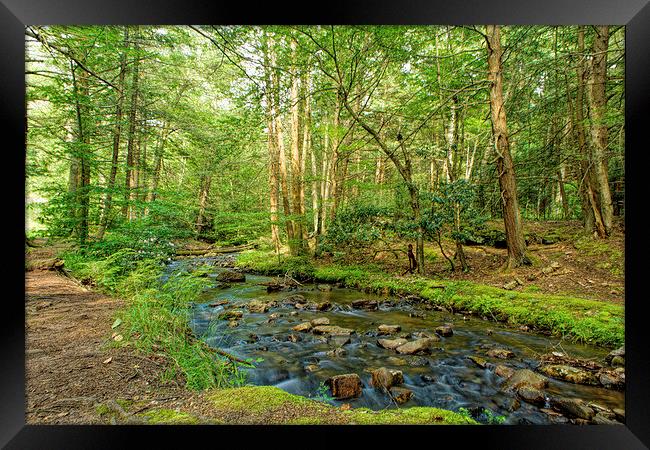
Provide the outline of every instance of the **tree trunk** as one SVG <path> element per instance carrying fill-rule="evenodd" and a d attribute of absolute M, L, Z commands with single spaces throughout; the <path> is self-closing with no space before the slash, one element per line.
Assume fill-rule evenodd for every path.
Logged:
<path fill-rule="evenodd" d="M 268 132 L 267 137 L 269 161 L 268 167 L 269 173 L 269 194 L 271 233 L 272 242 L 276 252 L 279 256 L 280 246 L 280 239 L 278 221 L 278 183 L 279 157 L 277 143 L 277 135 L 275 127 L 275 118 L 276 114 L 275 107 L 275 102 L 272 70 L 269 66 L 271 49 L 271 40 L 266 36 L 267 40 L 264 54 L 265 66 L 265 93 L 267 112 L 267 122 Z"/>
<path fill-rule="evenodd" d="M 573 124 L 574 135 L 579 147 L 580 163 L 580 171 L 579 190 L 582 202 L 582 207 L 585 230 L 590 234 L 595 232 L 599 237 L 605 237 L 606 233 L 597 199 L 593 187 L 593 171 L 590 164 L 591 158 L 591 153 L 586 138 L 584 127 L 584 89 L 586 73 L 585 67 L 584 42 L 584 27 L 579 25 L 577 41 L 579 58 L 577 69 L 577 88 L 575 110 L 575 120 Z M 570 108 L 572 104 L 569 98 L 568 104 Z M 567 93 L 569 93 L 569 87 L 567 82 Z"/>
<path fill-rule="evenodd" d="M 124 96 L 126 67 L 126 49 L 128 46 L 128 27 L 125 27 L 124 40 L 124 45 L 125 49 L 120 56 L 120 71 L 117 86 L 119 90 L 116 95 L 118 95 L 115 115 L 115 123 L 113 135 L 113 141 L 111 169 L 107 185 L 107 189 L 101 214 L 99 227 L 97 235 L 97 240 L 102 240 L 107 226 L 112 204 L 112 197 L 115 184 L 118 167 L 119 151 L 122 123 L 122 112 Z"/>
<path fill-rule="evenodd" d="M 152 202 L 156 200 L 158 194 L 157 192 L 160 180 L 164 155 L 164 147 L 169 134 L 169 125 L 165 122 L 162 127 L 160 139 L 154 155 L 153 171 L 151 189 L 148 198 L 148 202 Z"/>
<path fill-rule="evenodd" d="M 133 63 L 133 73 L 131 91 L 131 101 L 129 117 L 129 125 L 127 147 L 127 155 L 125 179 L 125 204 L 122 211 L 125 218 L 132 221 L 135 217 L 134 212 L 134 206 L 132 203 L 134 193 L 132 192 L 136 184 L 136 169 L 135 165 L 137 160 L 135 156 L 136 126 L 138 95 L 139 71 L 138 43 L 139 33 L 135 32 L 134 41 L 135 59 Z"/>
<path fill-rule="evenodd" d="M 495 147 L 497 154 L 497 166 L 502 203 L 507 246 L 508 250 L 507 268 L 517 267 L 523 264 L 531 264 L 526 254 L 526 248 L 518 204 L 516 182 L 514 168 L 509 146 L 506 113 L 503 98 L 502 63 L 502 51 L 500 39 L 500 27 L 496 25 L 486 25 L 489 78 L 490 84 L 490 106 Z"/>
<path fill-rule="evenodd" d="M 588 98 L 590 105 L 590 133 L 592 156 L 592 165 L 594 170 L 596 190 L 598 194 L 601 214 L 606 236 L 611 233 L 613 222 L 613 210 L 608 177 L 608 167 L 606 154 L 608 137 L 606 119 L 606 100 L 605 85 L 607 74 L 607 55 L 609 36 L 609 26 L 594 26 L 596 34 L 594 37 L 591 68 L 590 73 L 590 86 Z"/>
<path fill-rule="evenodd" d="M 76 67 L 73 66 L 72 71 L 73 86 L 75 101 L 77 124 L 77 145 L 78 143 L 77 156 L 78 164 L 75 176 L 76 181 L 75 192 L 75 197 L 77 205 L 76 214 L 76 234 L 79 241 L 82 245 L 86 243 L 88 235 L 89 194 L 90 174 L 90 162 L 88 156 L 89 150 L 89 125 L 87 115 L 87 107 L 89 99 L 89 95 L 87 83 L 87 72 L 82 72 L 77 79 L 76 72 Z"/>
<path fill-rule="evenodd" d="M 199 201 L 199 208 L 197 220 L 197 235 L 201 235 L 206 224 L 206 212 L 208 201 L 211 184 L 211 175 L 203 175 L 200 180 Z"/>

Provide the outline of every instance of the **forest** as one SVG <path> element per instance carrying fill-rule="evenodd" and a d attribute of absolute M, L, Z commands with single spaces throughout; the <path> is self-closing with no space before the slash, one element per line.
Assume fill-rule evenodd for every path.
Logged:
<path fill-rule="evenodd" d="M 624 421 L 625 26 L 218 26 L 26 26 L 26 248 L 28 421 L 35 423 L 533 423 L 612 424 Z M 92 371 L 95 382 L 74 387 L 83 403 L 42 409 L 57 377 L 46 374 L 51 355 L 67 351 L 60 373 Z M 61 323 L 59 332 L 99 358 L 90 369 L 77 350 L 62 350 L 38 324 L 43 319 Z M 92 325 L 66 331 L 72 309 Z M 163 392 L 172 398 L 162 407 L 151 400 Z M 111 300 L 101 307 L 92 302 L 94 294 Z M 52 299 L 63 292 L 73 308 Z M 100 347 L 89 342 L 91 330 L 103 343 Z"/>

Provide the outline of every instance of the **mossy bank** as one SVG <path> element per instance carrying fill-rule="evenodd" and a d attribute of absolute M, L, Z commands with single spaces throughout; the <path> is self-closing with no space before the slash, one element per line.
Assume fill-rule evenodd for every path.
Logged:
<path fill-rule="evenodd" d="M 271 386 L 249 386 L 237 388 L 208 390 L 202 393 L 200 412 L 193 413 L 163 408 L 153 408 L 133 415 L 133 421 L 146 424 L 196 424 L 200 423 L 219 424 L 272 424 L 295 425 L 378 425 L 386 424 L 441 425 L 474 425 L 479 423 L 463 414 L 431 407 L 419 407 L 374 411 L 365 408 L 345 409 L 303 397 L 287 393 L 279 388 Z M 130 409 L 137 410 L 137 404 Z"/>
<path fill-rule="evenodd" d="M 568 296 L 511 291 L 464 281 L 448 281 L 415 276 L 401 277 L 392 275 L 372 266 L 351 266 L 332 264 L 316 264 L 307 257 L 283 257 L 279 260 L 275 253 L 253 250 L 241 253 L 236 264 L 241 269 L 268 275 L 288 274 L 299 279 L 312 279 L 317 282 L 340 283 L 348 287 L 386 295 L 413 295 L 454 312 L 473 314 L 517 326 L 525 325 L 539 331 L 551 333 L 574 341 L 607 347 L 616 347 L 624 344 L 624 309 L 622 305 Z"/>

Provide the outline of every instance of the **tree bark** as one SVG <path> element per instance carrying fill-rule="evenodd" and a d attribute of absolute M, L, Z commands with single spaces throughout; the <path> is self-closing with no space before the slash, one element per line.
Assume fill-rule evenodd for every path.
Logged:
<path fill-rule="evenodd" d="M 606 235 L 611 234 L 613 223 L 613 209 L 608 177 L 608 171 L 606 154 L 608 142 L 608 131 L 606 121 L 606 104 L 605 85 L 607 74 L 607 56 L 609 36 L 609 26 L 594 26 L 595 34 L 593 44 L 592 61 L 590 73 L 590 86 L 588 97 L 590 105 L 590 135 L 592 155 L 592 165 L 594 170 L 596 190 L 598 194 L 602 219 Z"/>
<path fill-rule="evenodd" d="M 502 203 L 508 253 L 506 268 L 513 268 L 524 264 L 530 264 L 530 260 L 526 255 L 526 248 L 518 204 L 515 172 L 509 145 L 508 137 L 506 111 L 503 99 L 502 60 L 502 51 L 500 39 L 500 27 L 496 25 L 486 25 L 489 78 L 490 84 L 490 106 L 495 147 L 497 154 L 497 166 Z"/>

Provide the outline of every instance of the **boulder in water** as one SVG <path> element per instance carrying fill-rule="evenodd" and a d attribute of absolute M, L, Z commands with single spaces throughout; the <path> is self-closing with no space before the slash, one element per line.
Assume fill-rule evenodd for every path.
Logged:
<path fill-rule="evenodd" d="M 329 302 L 321 302 L 316 305 L 316 309 L 319 311 L 326 311 L 332 308 L 332 304 Z"/>
<path fill-rule="evenodd" d="M 392 334 L 397 333 L 402 330 L 400 325 L 391 325 L 381 324 L 383 325 L 379 325 L 378 329 L 381 335 L 382 334 Z"/>
<path fill-rule="evenodd" d="M 251 313 L 266 313 L 268 310 L 268 305 L 264 302 L 262 302 L 258 300 L 254 300 L 250 302 L 246 305 L 246 306 Z"/>
<path fill-rule="evenodd" d="M 495 368 L 495 374 L 499 376 L 506 379 L 511 377 L 515 372 L 515 370 L 509 367 L 502 365 L 497 365 Z"/>
<path fill-rule="evenodd" d="M 609 389 L 623 390 L 625 386 L 625 373 L 621 371 L 608 369 L 601 369 L 596 375 L 601 385 L 606 388 Z"/>
<path fill-rule="evenodd" d="M 311 330 L 312 328 L 312 324 L 309 322 L 305 322 L 295 326 L 292 328 L 294 331 L 301 332 L 307 332 Z"/>
<path fill-rule="evenodd" d="M 400 338 L 396 339 L 378 339 L 376 344 L 380 347 L 387 349 L 394 350 L 398 347 L 407 343 L 408 341 L 405 339 Z"/>
<path fill-rule="evenodd" d="M 330 320 L 328 318 L 324 317 L 320 318 L 319 318 L 311 320 L 311 322 L 310 322 L 312 326 L 327 325 L 328 325 L 330 324 Z"/>
<path fill-rule="evenodd" d="M 381 389 L 388 389 L 396 385 L 402 384 L 404 382 L 403 375 L 402 371 L 389 369 L 382 367 L 371 371 L 371 377 L 372 375 L 371 383 L 373 387 Z"/>
<path fill-rule="evenodd" d="M 506 392 L 510 391 L 513 392 L 518 390 L 521 386 L 529 386 L 538 389 L 542 389 L 548 385 L 548 379 L 528 369 L 521 369 L 514 372 L 514 373 L 506 382 L 501 389 Z"/>
<path fill-rule="evenodd" d="M 355 309 L 377 310 L 378 309 L 378 305 L 377 301 L 365 299 L 360 299 L 362 300 L 356 300 L 352 302 L 351 306 Z"/>
<path fill-rule="evenodd" d="M 593 373 L 583 369 L 566 365 L 545 365 L 539 368 L 539 371 L 544 374 L 551 377 L 577 384 L 594 385 L 598 385 L 599 382 Z"/>
<path fill-rule="evenodd" d="M 423 338 L 414 341 L 408 342 L 396 348 L 396 351 L 401 354 L 416 354 L 429 353 L 431 352 L 431 348 L 436 340 L 429 338 Z"/>
<path fill-rule="evenodd" d="M 244 273 L 228 270 L 218 274 L 216 278 L 217 281 L 228 282 L 243 282 L 247 279 Z"/>
<path fill-rule="evenodd" d="M 325 383 L 330 389 L 334 398 L 339 399 L 345 399 L 359 397 L 362 392 L 362 383 L 360 377 L 354 373 L 352 374 L 347 374 L 337 375 L 327 379 Z"/>
<path fill-rule="evenodd" d="M 445 324 L 443 325 L 435 328 L 435 333 L 439 335 L 444 337 L 448 337 L 453 335 L 453 329 L 451 325 L 452 324 Z"/>
<path fill-rule="evenodd" d="M 313 328 L 312 330 L 314 334 L 342 335 L 349 335 L 355 332 L 353 331 L 355 330 L 339 327 L 340 326 L 321 325 Z"/>
<path fill-rule="evenodd" d="M 485 369 L 486 367 L 487 361 L 483 358 L 479 356 L 471 355 L 473 356 L 468 356 L 468 360 L 469 359 L 475 363 L 475 364 L 481 368 Z"/>
<path fill-rule="evenodd" d="M 488 351 L 487 354 L 488 356 L 496 358 L 505 359 L 513 358 L 515 356 L 513 352 L 507 349 L 501 348 L 496 348 Z"/>
<path fill-rule="evenodd" d="M 285 305 L 292 305 L 298 303 L 306 304 L 306 300 L 305 297 L 299 294 L 295 294 L 284 298 L 280 300 L 281 303 Z"/>
<path fill-rule="evenodd" d="M 408 389 L 400 387 L 393 387 L 389 389 L 389 391 L 391 396 L 397 404 L 403 404 L 409 401 L 413 396 L 413 392 Z"/>
<path fill-rule="evenodd" d="M 543 392 L 540 390 L 527 385 L 525 385 L 520 387 L 517 391 L 518 397 L 527 402 L 532 404 L 544 406 L 546 400 Z"/>
<path fill-rule="evenodd" d="M 616 357 L 620 357 L 625 358 L 625 350 L 624 346 L 610 352 L 605 358 L 606 363 L 611 364 L 614 358 Z"/>
<path fill-rule="evenodd" d="M 561 398 L 551 398 L 551 405 L 553 409 L 569 417 L 587 420 L 591 420 L 595 413 L 593 409 L 589 407 L 582 401 L 577 399 Z"/>

